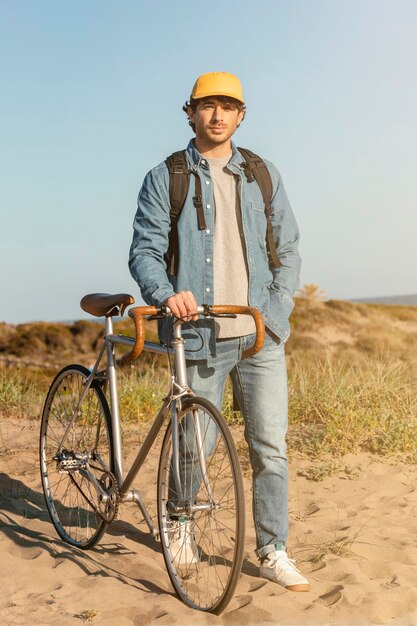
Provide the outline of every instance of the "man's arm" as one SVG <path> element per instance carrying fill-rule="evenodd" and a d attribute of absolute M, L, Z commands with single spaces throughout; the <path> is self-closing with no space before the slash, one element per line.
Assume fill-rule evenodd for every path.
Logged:
<path fill-rule="evenodd" d="M 272 175 L 275 191 L 271 205 L 272 209 L 271 216 L 277 253 L 281 263 L 280 267 L 273 270 L 273 277 L 272 288 L 276 291 L 291 299 L 295 292 L 299 286 L 299 277 L 301 262 L 301 258 L 298 251 L 299 239 L 299 229 L 288 199 L 280 174 L 272 164 L 267 163 Z"/>
<path fill-rule="evenodd" d="M 137 209 L 133 225 L 134 232 L 129 257 L 129 270 L 140 288 L 142 296 L 147 304 L 158 306 L 162 305 L 166 299 L 175 294 L 172 286 L 168 280 L 164 258 L 168 245 L 170 226 L 169 205 L 166 191 L 157 172 L 153 169 L 146 176 L 138 196 Z"/>
<path fill-rule="evenodd" d="M 138 206 L 133 225 L 134 232 L 129 257 L 129 270 L 140 288 L 142 296 L 147 304 L 158 306 L 165 304 L 179 317 L 186 317 L 188 313 L 195 312 L 197 307 L 194 296 L 190 291 L 182 291 L 176 294 L 167 276 L 167 268 L 164 257 L 168 248 L 169 234 L 171 228 L 169 199 L 164 181 L 155 169 L 147 174 L 138 196 Z"/>

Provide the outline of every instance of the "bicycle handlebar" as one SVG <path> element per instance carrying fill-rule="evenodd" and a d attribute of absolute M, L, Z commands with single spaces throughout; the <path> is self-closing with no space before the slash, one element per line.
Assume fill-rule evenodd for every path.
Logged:
<path fill-rule="evenodd" d="M 263 318 L 259 310 L 253 307 L 232 305 L 213 305 L 198 307 L 196 312 L 207 317 L 219 315 L 235 315 L 239 314 L 252 316 L 255 323 L 256 335 L 254 344 L 242 353 L 242 359 L 252 356 L 261 350 L 264 342 L 265 328 Z M 123 355 L 120 359 L 120 364 L 124 365 L 129 363 L 140 356 L 144 347 L 145 337 L 144 317 L 162 314 L 163 310 L 154 306 L 143 306 L 131 308 L 128 313 L 134 323 L 136 336 L 135 343 L 131 351 Z M 168 307 L 164 308 L 164 316 L 168 317 L 172 315 Z"/>

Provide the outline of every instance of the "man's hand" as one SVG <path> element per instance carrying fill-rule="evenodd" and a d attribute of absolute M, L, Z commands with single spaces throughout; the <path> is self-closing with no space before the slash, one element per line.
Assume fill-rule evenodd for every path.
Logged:
<path fill-rule="evenodd" d="M 194 321 L 198 319 L 198 315 L 196 314 L 197 308 L 197 304 L 192 292 L 188 291 L 181 291 L 167 299 L 164 304 L 169 307 L 173 314 L 178 317 L 184 318 L 188 320 L 192 319 Z"/>

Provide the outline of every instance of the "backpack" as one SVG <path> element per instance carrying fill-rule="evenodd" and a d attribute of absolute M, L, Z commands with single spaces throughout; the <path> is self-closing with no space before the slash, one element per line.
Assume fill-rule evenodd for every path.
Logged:
<path fill-rule="evenodd" d="M 169 174 L 169 188 L 171 228 L 168 248 L 165 258 L 170 275 L 176 275 L 178 270 L 179 250 L 178 232 L 177 223 L 184 205 L 188 192 L 191 174 L 195 176 L 195 195 L 192 200 L 196 209 L 199 230 L 205 230 L 206 226 L 202 198 L 201 180 L 197 172 L 189 170 L 185 150 L 172 153 L 166 160 Z M 271 269 L 279 268 L 281 263 L 276 252 L 272 224 L 270 217 L 273 189 L 271 177 L 267 167 L 263 160 L 249 149 L 238 148 L 244 159 L 243 166 L 248 183 L 256 181 L 261 191 L 265 207 L 265 213 L 267 225 L 266 240 L 268 261 Z"/>

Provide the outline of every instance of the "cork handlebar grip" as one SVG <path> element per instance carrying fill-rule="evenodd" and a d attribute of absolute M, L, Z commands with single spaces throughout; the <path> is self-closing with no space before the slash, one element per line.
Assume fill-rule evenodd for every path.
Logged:
<path fill-rule="evenodd" d="M 210 307 L 214 314 L 236 314 L 249 315 L 253 317 L 255 323 L 256 333 L 255 343 L 250 347 L 245 350 L 242 354 L 242 359 L 252 356 L 261 350 L 264 344 L 265 328 L 263 317 L 259 310 L 254 307 L 229 305 L 213 305 Z"/>
<path fill-rule="evenodd" d="M 143 350 L 145 339 L 145 331 L 144 320 L 143 318 L 151 315 L 155 315 L 158 313 L 158 309 L 153 306 L 144 306 L 142 307 L 135 307 L 129 310 L 128 314 L 134 322 L 135 328 L 135 343 L 131 351 L 122 356 L 119 361 L 120 365 L 126 365 L 130 363 L 138 357 L 139 357 Z"/>

